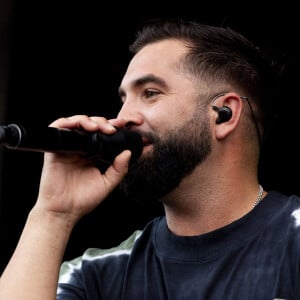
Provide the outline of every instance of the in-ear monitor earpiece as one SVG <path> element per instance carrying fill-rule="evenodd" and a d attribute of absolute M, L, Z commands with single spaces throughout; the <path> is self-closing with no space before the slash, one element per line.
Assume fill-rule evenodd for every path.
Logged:
<path fill-rule="evenodd" d="M 214 109 L 217 113 L 218 111 L 218 118 L 216 120 L 216 124 L 219 124 L 227 121 L 231 119 L 232 113 L 231 109 L 227 106 L 220 107 L 214 106 L 211 107 Z"/>

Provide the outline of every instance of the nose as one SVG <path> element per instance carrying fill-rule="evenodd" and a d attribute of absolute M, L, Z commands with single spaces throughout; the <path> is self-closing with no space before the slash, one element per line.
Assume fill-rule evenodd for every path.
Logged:
<path fill-rule="evenodd" d="M 141 111 L 138 108 L 137 104 L 135 103 L 133 103 L 128 100 L 122 105 L 122 106 L 117 116 L 117 118 L 120 118 L 125 120 L 126 122 L 125 126 L 126 128 L 130 128 L 135 126 L 139 126 L 144 123 L 144 118 Z"/>

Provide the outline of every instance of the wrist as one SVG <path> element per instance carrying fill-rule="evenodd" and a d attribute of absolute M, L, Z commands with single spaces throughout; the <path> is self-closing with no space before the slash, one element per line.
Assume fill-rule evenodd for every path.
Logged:
<path fill-rule="evenodd" d="M 39 206 L 34 206 L 30 212 L 28 218 L 27 222 L 31 223 L 34 226 L 36 226 L 40 228 L 43 227 L 47 230 L 48 229 L 57 233 L 57 232 L 64 233 L 67 235 L 69 235 L 73 229 L 76 223 L 75 219 L 72 215 L 65 213 L 50 211 L 44 210 L 38 207 Z"/>

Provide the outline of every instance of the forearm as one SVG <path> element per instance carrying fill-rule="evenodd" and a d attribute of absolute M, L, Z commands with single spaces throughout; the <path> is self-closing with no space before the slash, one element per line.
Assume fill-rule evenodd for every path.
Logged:
<path fill-rule="evenodd" d="M 81 156 L 50 153 L 45 153 L 44 162 L 40 184 L 38 199 L 28 218 L 19 242 L 13 255 L 0 280 L 0 300 L 15 300 L 19 299 L 26 300 L 55 300 L 59 271 L 66 246 L 73 228 L 77 221 L 97 207 L 114 189 L 121 181 L 127 173 L 131 152 L 127 150 L 119 154 L 105 172 L 101 173 L 97 167 L 92 164 L 90 160 Z M 85 130 L 92 132 L 100 131 L 106 134 L 114 133 L 116 129 L 108 120 L 102 117 L 89 117 L 82 115 L 66 118 L 61 118 L 50 125 L 55 127 Z"/>
<path fill-rule="evenodd" d="M 47 214 L 42 215 L 33 210 L 29 216 L 18 244 L 16 249 L 0 280 L 0 299 L 11 300 L 20 299 L 25 300 L 29 299 L 32 300 L 36 299 L 51 300 L 55 299 L 59 270 L 67 242 L 74 224 L 68 224 L 65 219 Z"/>

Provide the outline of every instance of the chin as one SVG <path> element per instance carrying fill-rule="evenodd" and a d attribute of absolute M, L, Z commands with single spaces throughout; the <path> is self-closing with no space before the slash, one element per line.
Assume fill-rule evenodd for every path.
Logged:
<path fill-rule="evenodd" d="M 143 148 L 142 155 L 147 154 L 151 152 L 153 152 L 153 144 L 147 144 L 149 145 L 145 145 Z"/>

